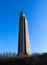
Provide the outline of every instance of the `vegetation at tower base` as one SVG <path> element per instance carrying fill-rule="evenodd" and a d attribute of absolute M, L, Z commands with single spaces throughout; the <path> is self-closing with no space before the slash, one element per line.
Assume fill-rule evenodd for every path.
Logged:
<path fill-rule="evenodd" d="M 40 64 L 45 65 L 47 65 L 47 53 L 42 53 L 44 54 L 34 54 L 30 56 L 23 57 L 15 55 L 16 54 L 6 55 L 0 55 L 0 65 L 42 65 Z M 4 56 L 5 56 L 5 57 L 4 58 Z"/>

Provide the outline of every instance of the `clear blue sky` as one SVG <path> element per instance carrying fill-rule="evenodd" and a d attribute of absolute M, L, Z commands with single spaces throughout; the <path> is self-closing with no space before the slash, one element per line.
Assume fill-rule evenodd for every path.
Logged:
<path fill-rule="evenodd" d="M 33 53 L 38 52 L 36 53 L 40 53 L 47 52 L 47 0 L 0 0 L 0 53 L 9 52 L 13 52 L 11 53 L 16 52 L 17 54 L 18 46 L 18 36 L 19 22 L 19 15 L 22 10 L 25 14 L 28 21 L 28 27 L 29 31 L 30 41 L 32 52 Z"/>

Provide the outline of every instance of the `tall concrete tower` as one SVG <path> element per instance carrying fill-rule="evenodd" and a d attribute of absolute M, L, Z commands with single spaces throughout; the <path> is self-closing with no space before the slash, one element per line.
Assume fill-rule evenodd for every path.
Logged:
<path fill-rule="evenodd" d="M 30 42 L 28 31 L 28 28 L 27 21 L 23 12 L 20 13 L 20 14 L 19 27 L 19 31 L 18 44 L 18 55 L 31 55 L 32 53 L 31 54 Z"/>

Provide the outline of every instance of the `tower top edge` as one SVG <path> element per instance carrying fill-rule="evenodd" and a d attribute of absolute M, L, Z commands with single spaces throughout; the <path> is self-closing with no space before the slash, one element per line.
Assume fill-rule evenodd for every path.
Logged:
<path fill-rule="evenodd" d="M 22 12 L 24 11 L 20 12 L 20 17 L 25 17 L 25 14 Z"/>

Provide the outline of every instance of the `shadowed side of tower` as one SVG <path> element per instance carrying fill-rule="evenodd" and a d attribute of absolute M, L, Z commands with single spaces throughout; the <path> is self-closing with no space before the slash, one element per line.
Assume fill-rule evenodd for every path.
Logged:
<path fill-rule="evenodd" d="M 19 31 L 18 44 L 18 55 L 31 55 L 30 43 L 28 31 L 27 21 L 23 12 L 21 12 L 20 15 L 19 27 Z"/>

